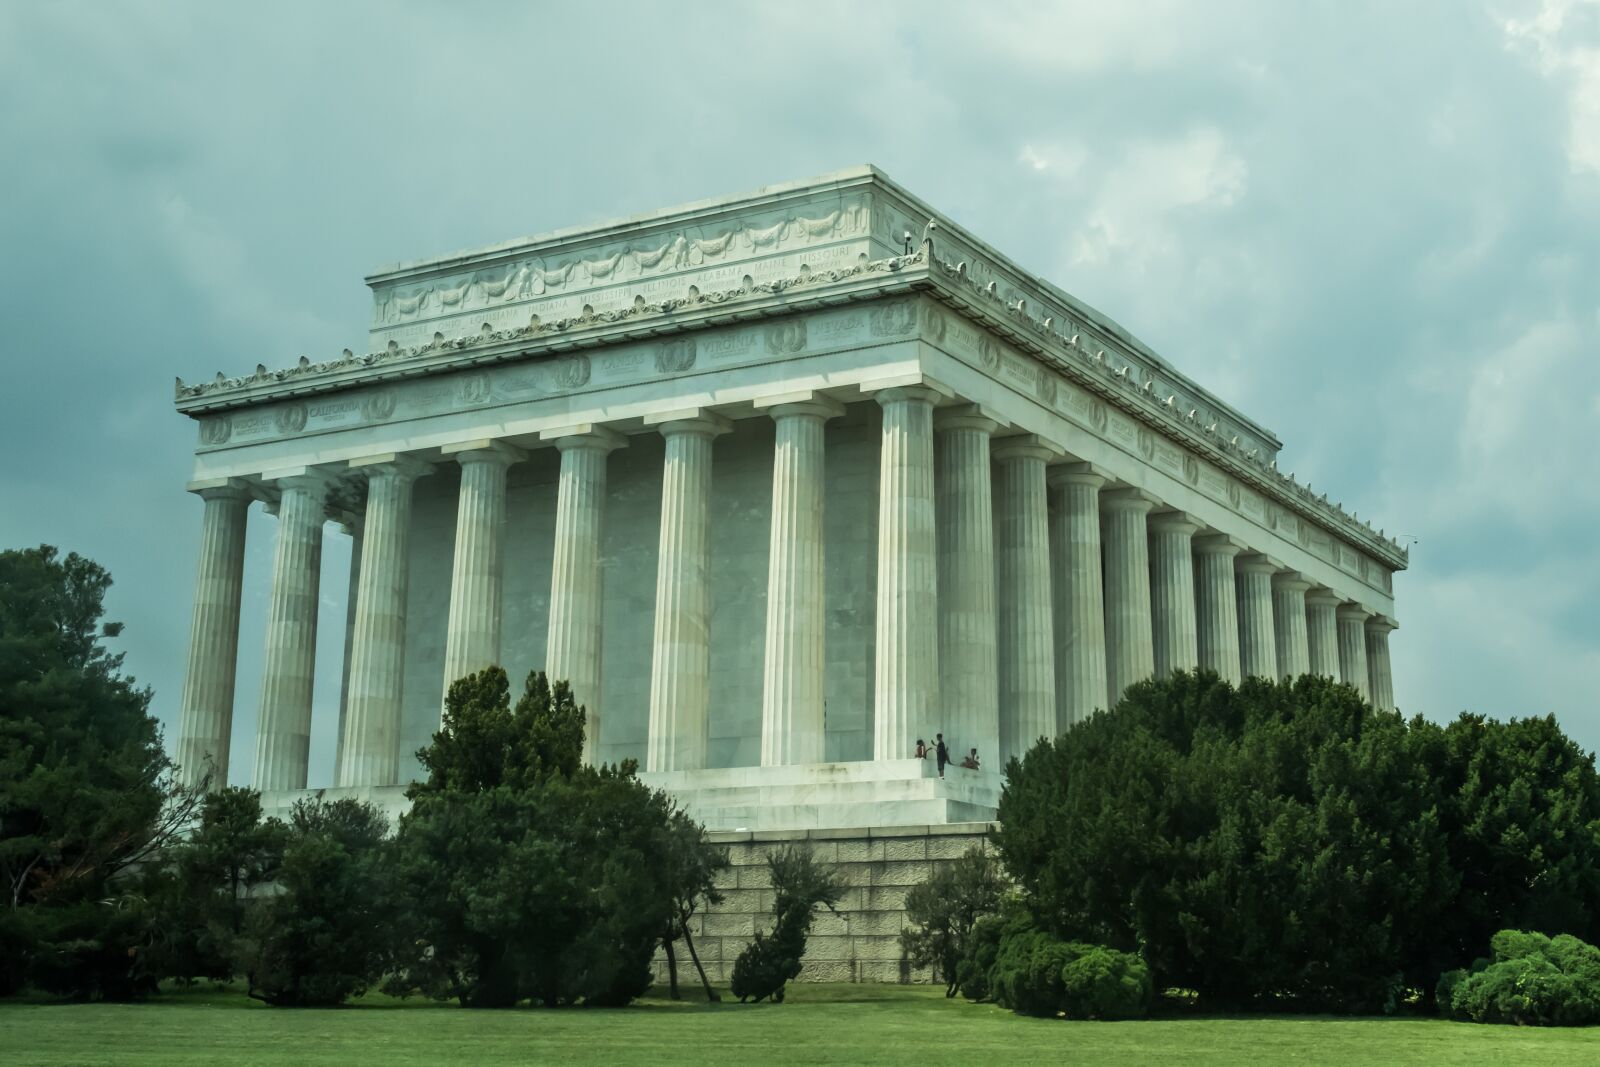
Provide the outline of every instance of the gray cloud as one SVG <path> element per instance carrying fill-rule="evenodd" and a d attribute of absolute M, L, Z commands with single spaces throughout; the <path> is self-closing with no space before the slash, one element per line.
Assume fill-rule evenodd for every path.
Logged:
<path fill-rule="evenodd" d="M 171 722 L 181 686 L 200 513 L 182 493 L 194 432 L 170 407 L 170 382 L 361 349 L 369 306 L 360 275 L 379 265 L 873 161 L 1012 256 L 1121 320 L 1171 360 L 1283 436 L 1287 467 L 1388 529 L 1422 538 L 1398 585 L 1397 690 L 1403 708 L 1443 717 L 1468 707 L 1500 715 L 1555 712 L 1588 747 L 1600 745 L 1593 684 L 1600 675 L 1600 487 L 1593 460 L 1600 436 L 1600 7 L 1556 2 L 1521 5 L 1082 4 L 733 6 L 284 5 L 257 15 L 218 5 L 12 5 L 0 10 L 0 249 L 5 388 L 0 390 L 0 544 L 58 543 L 106 563 L 131 669 L 156 687 L 158 711 Z M 247 776 L 273 520 L 256 517 L 251 528 L 234 765 Z M 330 534 L 323 583 L 329 622 L 342 616 L 348 543 Z M 330 707 L 341 649 L 337 626 L 325 625 L 319 708 Z M 312 780 L 327 780 L 331 744 L 320 744 Z"/>

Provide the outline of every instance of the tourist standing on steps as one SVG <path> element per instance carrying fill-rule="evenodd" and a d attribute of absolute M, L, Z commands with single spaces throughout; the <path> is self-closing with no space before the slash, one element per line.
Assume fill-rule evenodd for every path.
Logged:
<path fill-rule="evenodd" d="M 949 751 L 941 733 L 937 733 L 935 751 L 939 778 L 944 778 L 946 765 L 950 762 Z"/>

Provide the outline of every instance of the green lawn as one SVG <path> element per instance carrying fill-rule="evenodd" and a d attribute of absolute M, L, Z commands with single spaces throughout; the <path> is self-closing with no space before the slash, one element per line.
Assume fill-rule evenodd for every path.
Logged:
<path fill-rule="evenodd" d="M 1170 1067 L 1217 1064 L 1445 1065 L 1450 1064 L 1600 1064 L 1600 1031 L 1494 1027 L 1414 1019 L 1341 1019 L 1306 1017 L 1190 1018 L 1128 1023 L 1074 1023 L 1019 1018 L 989 1005 L 946 1000 L 936 987 L 792 985 L 785 1005 L 675 1003 L 655 996 L 625 1010 L 473 1011 L 423 1002 L 372 997 L 349 1009 L 290 1010 L 267 1008 L 233 992 L 181 992 L 138 1005 L 76 1005 L 0 1002 L 0 1064 L 230 1065 L 587 1063 L 665 1065 L 906 1064 L 975 1066 L 1073 1063 Z"/>

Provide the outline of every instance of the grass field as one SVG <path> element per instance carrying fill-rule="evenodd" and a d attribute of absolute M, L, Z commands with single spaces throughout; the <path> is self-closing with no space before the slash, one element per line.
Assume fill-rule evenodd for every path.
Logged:
<path fill-rule="evenodd" d="M 136 1005 L 72 1005 L 0 1001 L 0 1064 L 230 1065 L 411 1064 L 602 1064 L 679 1065 L 897 1064 L 1023 1067 L 1030 1064 L 1157 1065 L 1161 1067 L 1232 1064 L 1445 1065 L 1453 1064 L 1594 1065 L 1600 1062 L 1600 1030 L 1556 1030 L 1480 1026 L 1421 1019 L 1341 1019 L 1306 1017 L 1189 1018 L 1127 1023 L 1073 1023 L 1019 1018 L 989 1005 L 945 1000 L 940 989 L 927 987 L 793 985 L 784 1005 L 677 1003 L 655 996 L 624 1010 L 472 1011 L 424 1002 L 372 997 L 344 1010 L 290 1010 L 267 1008 L 234 992 L 188 990 Z"/>

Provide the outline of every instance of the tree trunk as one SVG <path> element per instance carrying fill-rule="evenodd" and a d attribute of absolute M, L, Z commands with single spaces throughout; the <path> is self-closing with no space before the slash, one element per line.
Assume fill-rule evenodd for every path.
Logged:
<path fill-rule="evenodd" d="M 662 939 L 667 959 L 669 979 L 669 995 L 672 1000 L 681 1000 L 676 968 L 677 968 L 674 946 L 674 930 L 669 929 L 668 934 Z"/>
<path fill-rule="evenodd" d="M 708 981 L 706 974 L 693 944 L 692 938 L 686 922 L 682 924 L 682 933 L 691 957 L 702 982 L 708 1002 L 719 1003 L 720 997 Z"/>

